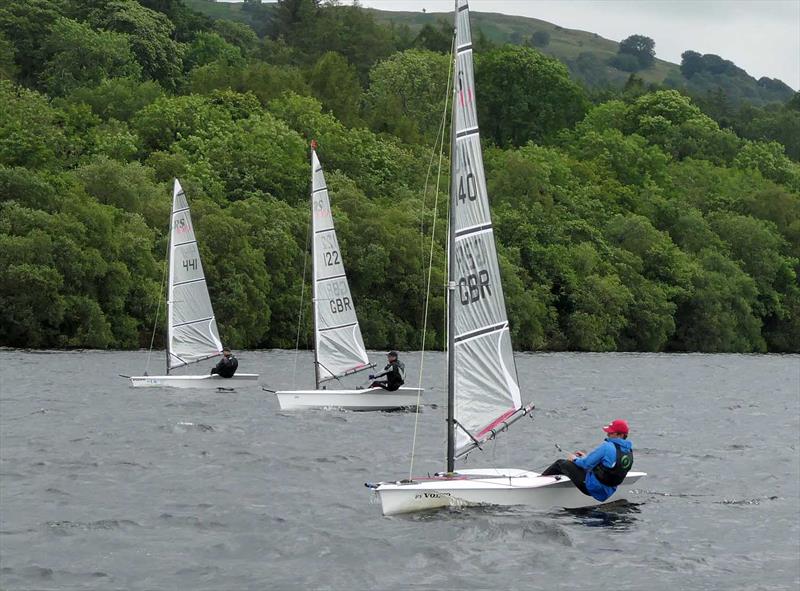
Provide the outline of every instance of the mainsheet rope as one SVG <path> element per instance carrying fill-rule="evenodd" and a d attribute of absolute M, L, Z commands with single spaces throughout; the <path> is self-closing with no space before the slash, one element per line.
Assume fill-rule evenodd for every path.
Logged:
<path fill-rule="evenodd" d="M 455 36 L 451 48 L 451 53 L 449 63 L 446 94 L 442 118 L 436 141 L 433 148 L 423 191 L 421 233 L 424 239 L 424 228 L 425 198 L 428 188 L 428 181 L 434 158 L 438 149 L 439 156 L 433 210 L 433 219 L 431 229 L 431 235 L 423 320 L 420 367 L 418 379 L 417 410 L 415 417 L 409 468 L 409 479 L 412 478 L 420 409 L 425 353 L 427 326 L 431 289 L 433 260 L 438 212 L 439 189 L 442 175 L 442 164 L 444 156 L 444 142 L 452 79 L 452 70 L 455 52 Z"/>

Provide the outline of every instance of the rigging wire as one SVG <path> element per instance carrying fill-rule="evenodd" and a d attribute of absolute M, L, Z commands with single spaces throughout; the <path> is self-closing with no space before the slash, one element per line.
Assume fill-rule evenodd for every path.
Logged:
<path fill-rule="evenodd" d="M 298 322 L 296 334 L 296 339 L 293 374 L 293 385 L 292 390 L 296 389 L 297 366 L 299 351 L 299 345 L 300 335 L 304 314 L 304 295 L 306 278 L 307 264 L 309 256 L 309 251 L 311 236 L 311 223 L 309 223 L 307 229 L 307 236 L 305 248 L 304 261 L 301 286 L 301 294 L 298 317 Z"/>
<path fill-rule="evenodd" d="M 426 283 L 421 350 L 421 356 L 418 382 L 417 405 L 417 412 L 415 416 L 409 471 L 409 479 L 412 479 L 416 441 L 418 430 L 419 414 L 424 364 L 427 327 L 431 288 L 433 260 L 435 241 L 436 223 L 438 215 L 438 205 L 444 147 L 444 142 L 451 88 L 452 74 L 455 52 L 455 39 L 454 37 L 449 63 L 445 101 L 440 128 L 434 145 L 423 192 L 423 207 L 421 227 L 422 232 L 424 228 L 424 197 L 427 193 L 428 187 L 428 179 L 434 156 L 438 148 L 439 155 L 437 175 L 434 198 L 429 257 Z"/>
<path fill-rule="evenodd" d="M 154 321 L 152 335 L 144 372 L 145 376 L 148 375 L 149 368 L 154 342 L 160 311 L 160 305 L 162 301 L 166 282 L 167 269 L 169 257 L 170 242 L 168 239 L 167 251 L 167 255 L 164 262 L 163 268 L 162 279 L 155 318 Z"/>

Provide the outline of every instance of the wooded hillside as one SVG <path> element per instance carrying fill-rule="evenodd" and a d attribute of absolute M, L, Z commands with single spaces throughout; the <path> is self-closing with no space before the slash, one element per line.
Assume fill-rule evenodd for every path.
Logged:
<path fill-rule="evenodd" d="M 294 347 L 307 249 L 309 164 L 308 141 L 315 137 L 328 182 L 340 241 L 367 347 L 418 349 L 436 188 L 435 145 L 445 105 L 449 58 L 436 41 L 378 21 L 373 13 L 356 7 L 327 7 L 314 0 L 285 0 L 269 11 L 254 0 L 241 6 L 260 27 L 204 16 L 176 0 L 20 0 L 0 6 L 0 345 L 23 347 L 141 347 L 149 344 L 162 289 L 172 178 L 179 177 L 188 197 L 223 342 L 234 347 Z M 566 65 L 530 46 L 500 44 L 476 40 L 476 86 L 489 189 L 515 346 L 522 349 L 729 351 L 800 351 L 800 172 L 792 129 L 800 129 L 800 97 L 766 109 L 749 105 L 727 112 L 712 100 L 697 103 L 677 90 L 651 86 L 633 76 L 622 89 L 595 93 L 573 80 Z M 430 345 L 442 347 L 446 177 L 439 184 Z M 312 343 L 307 322 L 304 343 Z"/>

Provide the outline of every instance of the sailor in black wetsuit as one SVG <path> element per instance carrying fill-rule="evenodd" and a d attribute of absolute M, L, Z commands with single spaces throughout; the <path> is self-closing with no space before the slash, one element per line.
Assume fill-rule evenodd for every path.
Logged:
<path fill-rule="evenodd" d="M 224 378 L 229 378 L 233 377 L 238 367 L 238 360 L 234 357 L 229 349 L 225 348 L 223 351 L 223 357 L 214 368 L 211 369 L 211 375 L 217 374 Z"/>
<path fill-rule="evenodd" d="M 377 380 L 371 383 L 369 388 L 379 387 L 389 391 L 395 391 L 401 387 L 404 383 L 405 368 L 403 363 L 398 360 L 398 355 L 397 351 L 390 351 L 387 355 L 388 364 L 385 367 L 383 372 L 375 375 L 369 375 L 369 379 L 374 380 L 385 376 L 386 380 Z"/>

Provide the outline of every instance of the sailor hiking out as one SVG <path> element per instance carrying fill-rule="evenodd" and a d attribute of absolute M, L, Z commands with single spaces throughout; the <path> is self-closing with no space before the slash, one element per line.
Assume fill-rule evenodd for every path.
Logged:
<path fill-rule="evenodd" d="M 232 378 L 238 368 L 238 360 L 233 355 L 229 349 L 225 348 L 223 351 L 223 356 L 214 368 L 211 369 L 211 375 L 217 374 L 224 378 Z"/>
<path fill-rule="evenodd" d="M 608 435 L 603 443 L 589 454 L 579 451 L 555 462 L 543 472 L 542 476 L 562 474 L 568 476 L 578 489 L 585 494 L 601 502 L 606 500 L 614 494 L 633 465 L 632 443 L 628 440 L 629 428 L 626 421 L 617 419 L 602 428 Z"/>
<path fill-rule="evenodd" d="M 370 380 L 375 380 L 370 384 L 369 388 L 374 388 L 379 387 L 389 391 L 396 391 L 404 384 L 405 370 L 404 364 L 398 360 L 398 355 L 397 351 L 391 351 L 387 353 L 387 364 L 382 372 L 378 374 L 372 374 L 368 376 Z M 384 380 L 375 379 L 385 377 Z"/>

